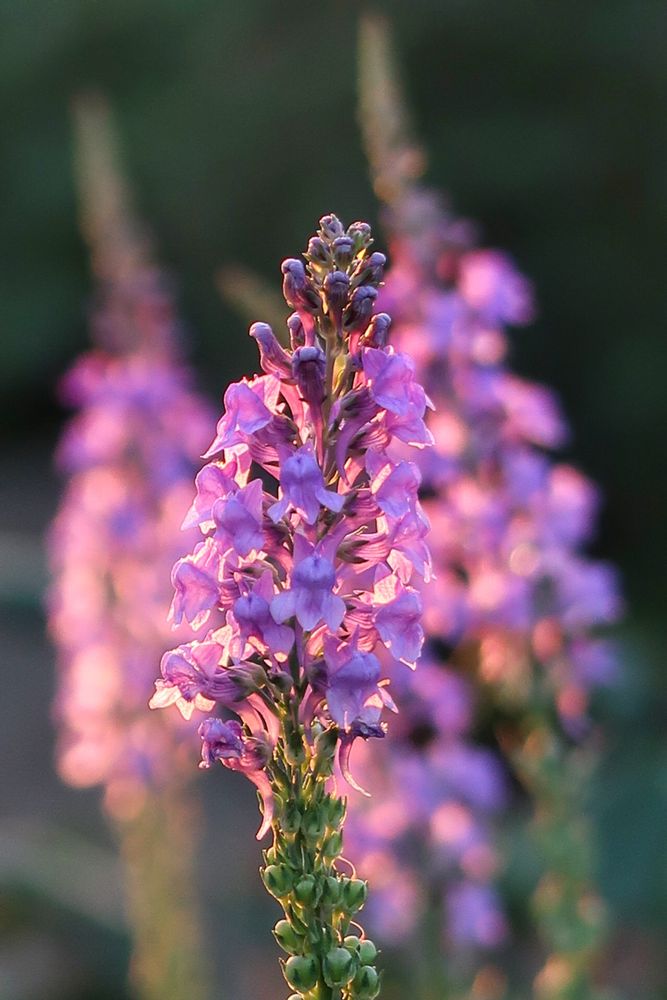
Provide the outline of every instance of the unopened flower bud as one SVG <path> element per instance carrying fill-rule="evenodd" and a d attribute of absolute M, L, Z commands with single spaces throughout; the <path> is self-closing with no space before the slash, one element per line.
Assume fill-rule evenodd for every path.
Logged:
<path fill-rule="evenodd" d="M 326 267 L 330 265 L 331 261 L 331 254 L 329 248 L 323 239 L 318 236 L 314 236 L 309 241 L 306 255 L 311 264 L 317 267 Z"/>
<path fill-rule="evenodd" d="M 311 989 L 317 982 L 319 970 L 317 961 L 311 956 L 292 956 L 285 962 L 284 971 L 285 978 L 289 986 L 302 992 Z"/>
<path fill-rule="evenodd" d="M 324 979 L 328 986 L 333 987 L 345 986 L 354 976 L 357 966 L 356 956 L 345 948 L 335 948 L 330 950 L 324 958 L 323 967 Z"/>
<path fill-rule="evenodd" d="M 303 943 L 301 938 L 297 935 L 289 921 L 281 918 L 276 924 L 273 930 L 274 937 L 281 948 L 289 954 L 294 954 L 300 951 Z"/>
<path fill-rule="evenodd" d="M 375 962 L 378 952 L 377 948 L 373 941 L 369 939 L 364 939 L 359 941 L 359 947 L 358 945 L 360 964 L 363 966 L 371 965 Z"/>
<path fill-rule="evenodd" d="M 354 286 L 366 284 L 379 285 L 383 279 L 386 262 L 386 256 L 380 252 L 374 252 L 367 258 L 360 260 L 354 269 L 352 281 Z"/>
<path fill-rule="evenodd" d="M 324 843 L 322 850 L 324 857 L 331 859 L 338 857 L 342 849 L 342 835 L 337 831 L 333 831 Z"/>
<path fill-rule="evenodd" d="M 284 377 L 290 373 L 290 357 L 278 341 L 271 327 L 267 323 L 257 322 L 252 324 L 249 330 L 249 335 L 257 342 L 260 353 L 260 361 L 262 369 L 266 372 L 275 374 Z"/>
<path fill-rule="evenodd" d="M 303 262 L 294 258 L 288 258 L 281 264 L 281 270 L 284 276 L 283 281 L 283 295 L 288 305 L 295 309 L 302 309 L 308 312 L 315 313 L 320 309 L 320 300 L 307 275 Z"/>
<path fill-rule="evenodd" d="M 294 894 L 299 902 L 306 905 L 312 905 L 317 903 L 321 891 L 315 878 L 313 875 L 306 875 L 294 886 Z"/>
<path fill-rule="evenodd" d="M 388 335 L 391 324 L 391 317 L 386 313 L 378 313 L 373 316 L 367 328 L 362 337 L 361 344 L 365 346 L 382 349 L 386 346 L 388 339 Z"/>
<path fill-rule="evenodd" d="M 355 935 L 349 935 L 344 938 L 344 946 L 349 950 L 353 952 L 358 953 L 360 944 L 360 938 Z"/>
<path fill-rule="evenodd" d="M 290 733 L 290 738 L 285 744 L 285 757 L 288 762 L 293 765 L 301 764 L 305 759 L 305 752 L 302 733 L 298 732 Z"/>
<path fill-rule="evenodd" d="M 333 876 L 328 876 L 325 880 L 323 885 L 322 900 L 323 904 L 331 906 L 335 906 L 339 903 L 342 893 L 342 886 L 340 880 Z"/>
<path fill-rule="evenodd" d="M 368 887 L 366 882 L 359 879 L 352 879 L 344 884 L 343 895 L 345 906 L 349 911 L 354 912 L 360 909 L 364 904 L 366 900 L 368 892 Z"/>
<path fill-rule="evenodd" d="M 326 366 L 326 358 L 323 350 L 317 346 L 302 346 L 295 350 L 292 359 L 292 374 L 296 381 L 304 401 L 318 405 L 322 402 L 324 391 L 324 382 Z"/>
<path fill-rule="evenodd" d="M 267 682 L 267 677 L 266 672 L 260 665 L 249 662 L 244 664 L 227 668 L 225 675 L 231 683 L 232 682 L 238 693 L 239 700 L 246 697 L 252 693 L 259 691 Z"/>
<path fill-rule="evenodd" d="M 352 259 L 354 252 L 354 241 L 348 234 L 335 239 L 332 246 L 337 267 L 343 269 L 348 267 Z"/>
<path fill-rule="evenodd" d="M 323 237 L 332 242 L 337 238 L 344 235 L 345 230 L 340 220 L 333 214 L 324 215 L 320 220 L 320 229 Z"/>
<path fill-rule="evenodd" d="M 298 808 L 294 802 L 288 802 L 283 811 L 282 815 L 281 828 L 287 834 L 295 834 L 301 827 L 302 818 Z"/>
<path fill-rule="evenodd" d="M 347 235 L 353 239 L 356 252 L 368 246 L 371 241 L 371 228 L 367 223 L 358 221 L 351 224 L 347 230 Z"/>
<path fill-rule="evenodd" d="M 342 824 L 346 813 L 346 804 L 345 799 L 330 797 L 327 808 L 328 820 L 329 827 L 335 830 Z"/>
<path fill-rule="evenodd" d="M 356 974 L 353 981 L 354 997 L 360 1000 L 375 1000 L 379 993 L 380 987 L 380 978 L 376 970 L 371 966 L 362 966 Z"/>
<path fill-rule="evenodd" d="M 274 864 L 264 868 L 261 873 L 264 884 L 268 891 L 275 897 L 279 899 L 283 898 L 291 892 L 292 888 L 292 877 L 289 868 L 283 864 Z"/>
<path fill-rule="evenodd" d="M 287 320 L 287 326 L 290 333 L 290 344 L 293 351 L 304 345 L 306 337 L 302 321 L 297 313 L 292 313 Z"/>
<path fill-rule="evenodd" d="M 347 298 L 349 288 L 350 280 L 347 274 L 343 271 L 337 270 L 327 274 L 324 283 L 324 290 L 329 310 L 335 316 L 339 317 Z"/>
<path fill-rule="evenodd" d="M 372 285 L 362 285 L 354 290 L 344 313 L 344 326 L 346 330 L 350 331 L 366 327 L 370 319 L 378 292 Z"/>
<path fill-rule="evenodd" d="M 317 813 L 310 813 L 303 816 L 301 822 L 301 828 L 307 841 L 313 844 L 317 844 L 325 833 L 327 828 L 326 815 L 322 814 L 321 808 Z"/>

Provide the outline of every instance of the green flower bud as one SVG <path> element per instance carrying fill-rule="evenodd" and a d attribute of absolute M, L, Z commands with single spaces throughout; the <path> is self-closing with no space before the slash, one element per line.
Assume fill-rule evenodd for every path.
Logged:
<path fill-rule="evenodd" d="M 306 905 L 314 905 L 319 901 L 319 897 L 321 890 L 313 875 L 306 875 L 294 886 L 294 894 L 299 902 Z"/>
<path fill-rule="evenodd" d="M 292 956 L 285 962 L 284 969 L 284 976 L 289 986 L 302 992 L 310 989 L 315 986 L 319 974 L 318 964 L 314 957 L 310 956 Z"/>
<path fill-rule="evenodd" d="M 327 819 L 329 827 L 336 831 L 340 826 L 344 819 L 346 811 L 346 800 L 329 796 L 327 804 Z"/>
<path fill-rule="evenodd" d="M 360 944 L 360 938 L 355 935 L 349 935 L 344 938 L 344 946 L 349 950 L 358 953 Z"/>
<path fill-rule="evenodd" d="M 351 879 L 343 886 L 343 897 L 344 903 L 347 909 L 352 912 L 360 909 L 365 903 L 368 893 L 368 887 L 366 882 L 358 879 Z"/>
<path fill-rule="evenodd" d="M 279 899 L 283 898 L 289 894 L 292 888 L 292 877 L 289 868 L 283 864 L 275 864 L 268 866 L 262 870 L 261 876 L 265 886 L 270 893 L 275 897 Z"/>
<path fill-rule="evenodd" d="M 308 813 L 301 818 L 301 827 L 307 841 L 311 844 L 315 845 L 320 841 L 326 831 L 327 821 L 321 806 L 317 811 Z"/>
<path fill-rule="evenodd" d="M 373 964 L 377 956 L 378 952 L 377 948 L 372 940 L 368 939 L 364 939 L 359 942 L 359 954 L 360 964 L 363 966 L 369 966 Z"/>
<path fill-rule="evenodd" d="M 298 807 L 293 803 L 288 803 L 282 813 L 280 825 L 282 832 L 289 834 L 294 834 L 299 830 L 302 820 Z"/>
<path fill-rule="evenodd" d="M 325 982 L 332 987 L 342 986 L 348 983 L 353 977 L 358 965 L 357 957 L 345 948 L 335 948 L 330 950 L 324 958 L 323 971 Z"/>
<path fill-rule="evenodd" d="M 329 835 L 329 836 L 324 843 L 322 849 L 323 857 L 330 859 L 334 859 L 338 857 L 342 850 L 342 836 L 340 832 L 335 831 Z"/>
<path fill-rule="evenodd" d="M 353 984 L 354 994 L 355 1000 L 375 1000 L 379 993 L 380 989 L 380 978 L 376 970 L 371 966 L 362 966 L 357 973 L 354 979 Z"/>
<path fill-rule="evenodd" d="M 302 945 L 302 940 L 296 933 L 289 921 L 281 918 L 276 924 L 273 930 L 274 937 L 281 948 L 289 954 L 294 954 L 300 952 Z"/>
<path fill-rule="evenodd" d="M 316 776 L 323 775 L 328 775 L 332 773 L 334 757 L 338 739 L 338 729 L 334 724 L 327 729 L 320 733 L 315 740 L 314 747 L 314 763 L 313 768 Z"/>
<path fill-rule="evenodd" d="M 339 903 L 342 893 L 342 886 L 340 881 L 334 876 L 328 876 L 323 883 L 322 902 L 326 905 L 334 907 Z"/>
<path fill-rule="evenodd" d="M 298 732 L 291 732 L 288 739 L 285 744 L 285 757 L 288 763 L 293 766 L 300 765 L 305 759 L 305 753 L 303 741 L 303 734 L 301 730 Z"/>

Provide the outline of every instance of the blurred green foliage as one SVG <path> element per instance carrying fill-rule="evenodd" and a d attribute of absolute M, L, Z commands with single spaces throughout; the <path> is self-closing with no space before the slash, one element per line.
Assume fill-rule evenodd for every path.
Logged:
<path fill-rule="evenodd" d="M 666 690 L 662 676 L 660 629 L 667 589 L 661 554 L 665 552 L 667 373 L 664 245 L 667 240 L 667 8 L 662 0 L 562 0 L 552 3 L 517 0 L 390 0 L 374 5 L 394 19 L 419 130 L 431 157 L 429 178 L 451 192 L 457 209 L 482 223 L 486 242 L 509 249 L 536 282 L 542 314 L 533 330 L 516 335 L 516 368 L 559 388 L 575 430 L 572 454 L 604 487 L 607 500 L 598 552 L 621 563 L 631 608 L 623 636 L 626 678 L 607 706 L 616 721 L 593 797 L 602 844 L 601 875 L 617 921 L 631 936 L 647 926 L 655 936 L 667 927 L 667 866 L 662 844 L 667 812 Z M 0 378 L 3 435 L 14 459 L 32 442 L 51 441 L 60 416 L 53 400 L 53 379 L 86 343 L 85 302 L 90 287 L 84 251 L 77 230 L 68 105 L 73 94 L 90 86 L 103 89 L 116 109 L 137 204 L 153 229 L 162 258 L 177 277 L 202 379 L 214 393 L 254 364 L 254 353 L 239 319 L 221 303 L 213 278 L 220 264 L 244 263 L 277 283 L 280 258 L 300 251 L 303 235 L 324 211 L 378 221 L 355 121 L 356 1 L 322 4 L 273 0 L 113 0 L 9 0 L 0 6 L 0 105 L 5 135 L 0 160 L 4 215 L 0 295 L 3 351 Z M 42 482 L 37 468 L 24 484 Z M 27 524 L 34 532 L 28 489 Z"/>

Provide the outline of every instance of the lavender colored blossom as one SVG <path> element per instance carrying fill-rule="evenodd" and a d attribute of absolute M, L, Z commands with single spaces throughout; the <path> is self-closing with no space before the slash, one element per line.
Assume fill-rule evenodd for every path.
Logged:
<path fill-rule="evenodd" d="M 57 453 L 58 468 L 67 476 L 66 489 L 50 532 L 49 547 L 53 579 L 48 598 L 51 633 L 57 648 L 59 676 L 54 712 L 59 732 L 57 759 L 62 778 L 75 786 L 104 785 L 106 808 L 115 816 L 126 818 L 139 812 L 148 791 L 169 784 L 177 750 L 184 745 L 185 735 L 177 717 L 165 723 L 146 712 L 156 665 L 172 631 L 164 618 L 169 594 L 165 576 L 182 542 L 180 526 L 198 456 L 206 444 L 210 412 L 191 387 L 191 376 L 179 356 L 180 330 L 168 285 L 119 217 L 112 227 L 90 233 L 95 245 L 99 288 L 91 319 L 95 347 L 80 358 L 62 382 L 62 396 L 77 412 L 64 431 Z M 186 592 L 189 605 L 175 608 L 174 621 L 192 611 L 193 587 L 191 582 Z M 181 576 L 201 573 L 193 564 L 181 568 Z"/>
<path fill-rule="evenodd" d="M 392 872 L 382 893 L 375 891 L 372 916 L 381 928 L 385 914 L 401 909 L 401 919 L 386 929 L 390 939 L 418 934 L 425 907 L 439 890 L 445 934 L 454 946 L 493 947 L 501 941 L 506 925 L 492 881 L 498 864 L 493 847 L 492 819 L 506 799 L 500 761 L 471 744 L 472 706 L 457 714 L 448 703 L 454 666 L 478 667 L 481 680 L 497 685 L 513 705 L 531 687 L 535 663 L 569 737 L 579 737 L 588 729 L 587 708 L 594 688 L 614 675 L 609 648 L 594 632 L 617 618 L 621 606 L 614 572 L 580 553 L 593 534 L 598 492 L 575 468 L 553 460 L 548 451 L 565 443 L 569 432 L 553 392 L 514 375 L 507 364 L 508 327 L 529 324 L 535 313 L 531 286 L 504 252 L 475 247 L 473 227 L 449 214 L 438 197 L 418 184 L 410 170 L 422 160 L 397 92 L 386 28 L 379 19 L 368 18 L 362 26 L 362 115 L 376 188 L 385 202 L 392 263 L 377 303 L 393 317 L 391 340 L 396 352 L 410 355 L 410 367 L 434 404 L 425 421 L 434 446 L 411 457 L 419 472 L 419 496 L 432 526 L 430 541 L 436 578 L 421 588 L 426 659 L 414 675 L 389 674 L 402 711 L 380 753 L 364 756 L 357 777 L 373 795 L 368 801 L 352 798 L 347 830 L 347 848 L 362 874 L 375 875 L 379 867 Z M 407 366 L 371 355 L 363 362 L 374 398 L 382 400 L 397 421 L 403 421 L 410 390 L 400 392 Z M 469 830 L 478 863 L 471 863 L 465 830 Z M 406 761 L 414 762 L 414 782 L 404 781 Z M 388 800 L 400 822 L 387 820 Z M 421 810 L 415 806 L 415 789 L 424 797 Z M 426 817 L 445 818 L 441 826 Z M 411 439 L 406 424 L 402 441 Z"/>
<path fill-rule="evenodd" d="M 344 229 L 337 217 L 326 216 L 303 261 L 291 259 L 282 264 L 284 296 L 295 312 L 288 321 L 291 349 L 283 349 L 267 324 L 254 324 L 249 331 L 259 346 L 263 374 L 231 385 L 224 394 L 224 412 L 206 457 L 212 460 L 197 476 L 197 494 L 184 523 L 199 525 L 203 539 L 173 567 L 172 622 L 188 622 L 196 636 L 164 656 L 152 706 L 177 705 L 184 714 L 221 708 L 200 724 L 203 767 L 216 762 L 246 775 L 259 789 L 263 815 L 259 838 L 273 826 L 273 845 L 265 854 L 264 884 L 283 904 L 287 918 L 275 927 L 276 938 L 290 955 L 283 972 L 298 996 L 323 995 L 348 999 L 377 997 L 380 981 L 373 966 L 374 946 L 348 934 L 352 914 L 364 903 L 366 886 L 338 869 L 344 804 L 326 788 L 336 760 L 344 778 L 357 788 L 349 767 L 354 743 L 385 736 L 384 709 L 396 710 L 384 675 L 394 661 L 414 667 L 423 642 L 418 578 L 430 576 L 430 553 L 424 540 L 429 526 L 418 499 L 419 471 L 405 455 L 431 443 L 423 418 L 430 401 L 417 381 L 412 360 L 386 343 L 388 317 L 372 316 L 385 257 L 370 251 L 370 229 L 361 222 Z M 212 614 L 226 623 L 202 634 Z"/>
<path fill-rule="evenodd" d="M 176 563 L 172 575 L 175 591 L 170 619 L 200 630 L 215 610 L 227 621 L 232 637 L 226 647 L 213 645 L 214 631 L 166 656 L 153 706 L 187 702 L 188 712 L 216 701 L 230 708 L 230 699 L 220 682 L 225 672 L 235 671 L 245 654 L 266 672 L 263 690 L 269 701 L 277 697 L 273 682 L 286 676 L 280 667 L 297 644 L 300 675 L 306 684 L 311 666 L 323 655 L 326 682 L 305 690 L 311 718 L 336 724 L 344 734 L 383 735 L 381 709 L 394 706 L 381 678 L 381 666 L 372 649 L 377 645 L 413 666 L 422 648 L 421 600 L 411 581 L 414 572 L 428 575 L 430 559 L 423 541 L 427 526 L 417 495 L 420 479 L 416 464 L 395 456 L 404 448 L 390 421 L 396 415 L 411 418 L 421 445 L 429 439 L 422 422 L 429 401 L 415 379 L 412 361 L 386 345 L 375 346 L 376 324 L 342 271 L 327 272 L 318 292 L 319 264 L 310 261 L 311 277 L 298 260 L 283 264 L 286 299 L 298 308 L 288 325 L 300 329 L 305 342 L 290 353 L 282 348 L 267 324 L 254 324 L 250 333 L 257 341 L 265 374 L 231 385 L 224 394 L 225 410 L 206 456 L 213 460 L 197 474 L 197 494 L 184 525 L 199 524 L 204 539 Z M 277 497 L 249 472 L 252 463 L 277 481 Z M 202 677 L 203 648 L 220 651 L 211 676 Z M 357 280 L 377 280 L 382 255 L 375 255 L 371 267 L 356 271 Z M 335 355 L 349 342 L 347 364 L 334 368 Z M 313 393 L 313 378 L 329 383 L 329 395 Z M 320 310 L 326 335 L 324 346 L 313 321 Z M 363 301 L 374 301 L 376 288 L 362 283 L 355 290 L 367 292 Z M 315 365 L 316 375 L 299 376 L 305 365 Z M 376 582 L 382 566 L 382 585 Z"/>

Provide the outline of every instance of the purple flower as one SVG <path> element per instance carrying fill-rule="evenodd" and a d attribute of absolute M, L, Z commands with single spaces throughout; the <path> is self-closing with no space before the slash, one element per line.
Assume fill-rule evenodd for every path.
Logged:
<path fill-rule="evenodd" d="M 86 236 L 90 241 L 99 280 L 91 322 L 92 349 L 77 361 L 62 383 L 63 398 L 78 411 L 65 428 L 56 458 L 68 481 L 48 539 L 52 581 L 48 596 L 49 626 L 57 651 L 58 672 L 55 711 L 58 729 L 57 764 L 62 779 L 75 786 L 103 785 L 105 809 L 118 819 L 130 819 L 142 809 L 148 797 L 184 779 L 182 745 L 194 739 L 194 732 L 175 711 L 165 720 L 155 719 L 146 709 L 159 657 L 174 638 L 165 616 L 171 595 L 168 574 L 184 545 L 195 546 L 198 533 L 179 531 L 197 461 L 209 437 L 212 417 L 208 407 L 192 389 L 192 377 L 182 360 L 182 332 L 165 277 L 148 257 L 143 236 L 139 247 L 127 218 L 105 212 L 102 220 L 98 203 L 86 205 Z M 172 619 L 206 617 L 217 602 L 217 587 L 196 557 L 175 571 L 177 591 Z M 201 506 L 196 518 L 208 516 Z"/>
<path fill-rule="evenodd" d="M 214 537 L 223 548 L 231 546 L 238 555 L 246 557 L 254 550 L 260 550 L 264 544 L 262 503 L 263 493 L 261 480 L 254 480 L 246 486 L 216 500 L 212 509 L 212 516 L 216 529 Z"/>
<path fill-rule="evenodd" d="M 243 595 L 234 602 L 233 613 L 242 639 L 250 641 L 257 640 L 261 652 L 267 655 L 275 655 L 278 660 L 285 660 L 294 643 L 294 633 L 291 628 L 276 623 L 269 607 L 274 596 L 274 588 L 270 573 L 263 573 L 254 587 L 247 595 Z"/>
<path fill-rule="evenodd" d="M 281 623 L 295 616 L 302 628 L 309 631 L 324 621 L 331 631 L 335 632 L 341 624 L 346 610 L 344 601 L 332 592 L 336 581 L 335 568 L 330 560 L 315 551 L 299 536 L 302 541 L 299 552 L 295 551 L 294 559 L 295 563 L 290 587 L 285 589 L 271 601 L 271 612 L 276 622 Z"/>
<path fill-rule="evenodd" d="M 216 437 L 203 458 L 213 457 L 222 450 L 246 442 L 247 438 L 265 427 L 271 422 L 280 384 L 274 375 L 257 376 L 249 382 L 246 380 L 230 385 L 225 393 L 224 400 L 225 413 L 218 423 Z"/>
<path fill-rule="evenodd" d="M 282 498 L 270 507 L 268 513 L 274 522 L 284 517 L 288 510 L 293 509 L 310 525 L 314 525 L 323 506 L 336 513 L 340 513 L 346 497 L 325 488 L 323 473 L 315 458 L 312 448 L 306 445 L 285 460 L 282 466 L 280 480 Z"/>
<path fill-rule="evenodd" d="M 152 706 L 174 704 L 187 713 L 220 702 L 240 720 L 234 724 L 208 720 L 201 731 L 205 767 L 216 759 L 247 774 L 267 797 L 271 778 L 271 753 L 257 761 L 251 739 L 273 749 L 287 720 L 298 716 L 311 748 L 323 727 L 338 745 L 338 759 L 345 777 L 350 749 L 357 737 L 384 736 L 383 709 L 393 709 L 376 649 L 414 666 L 421 649 L 420 597 L 410 584 L 414 573 L 430 576 L 430 556 L 424 539 L 429 525 L 418 502 L 419 470 L 407 457 L 410 440 L 421 446 L 431 441 L 423 420 L 428 401 L 408 357 L 386 346 L 389 316 L 372 316 L 385 257 L 369 251 L 370 230 L 358 223 L 347 231 L 334 216 L 323 219 L 321 231 L 309 244 L 306 264 L 291 258 L 282 265 L 285 299 L 297 312 L 287 320 L 292 350 L 281 347 L 269 326 L 255 323 L 250 332 L 259 345 L 263 375 L 230 386 L 224 394 L 225 410 L 206 458 L 225 453 L 198 473 L 196 498 L 185 520 L 201 529 L 205 541 L 175 564 L 172 621 L 188 621 L 196 633 L 216 610 L 226 620 L 224 644 L 213 630 L 165 656 Z"/>
<path fill-rule="evenodd" d="M 375 626 L 382 641 L 391 652 L 395 659 L 414 667 L 421 653 L 424 639 L 424 634 L 421 622 L 423 610 L 422 602 L 418 592 L 399 586 L 394 588 L 394 597 L 376 605 Z"/>
<path fill-rule="evenodd" d="M 379 685 L 381 670 L 379 661 L 374 654 L 359 651 L 355 646 L 347 643 L 339 644 L 335 639 L 329 638 L 325 641 L 325 658 L 327 669 L 326 695 L 328 711 L 335 722 L 346 731 L 367 727 L 369 731 L 378 728 L 383 707 L 393 705 L 391 698 Z"/>
<path fill-rule="evenodd" d="M 193 555 L 184 557 L 176 562 L 171 577 L 175 592 L 168 618 L 176 627 L 185 619 L 196 630 L 206 622 L 218 602 L 220 589 L 218 579 L 220 556 L 210 537 L 197 546 Z"/>

